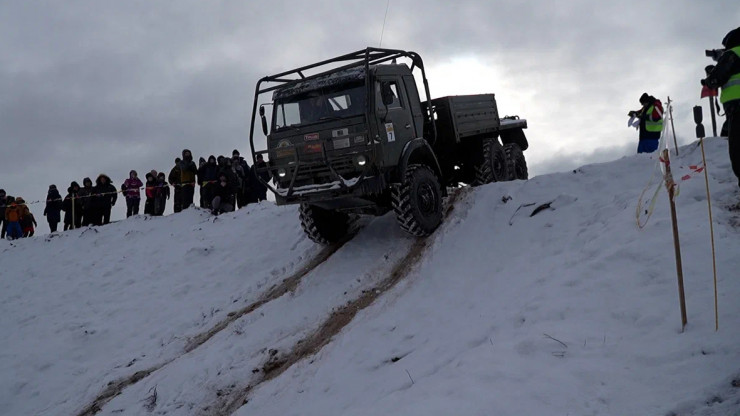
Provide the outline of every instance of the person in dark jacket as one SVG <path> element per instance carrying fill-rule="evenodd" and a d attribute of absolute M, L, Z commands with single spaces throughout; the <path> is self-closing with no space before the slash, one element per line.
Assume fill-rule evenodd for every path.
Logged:
<path fill-rule="evenodd" d="M 110 223 L 110 218 L 112 206 L 114 206 L 117 200 L 117 191 L 111 182 L 110 178 L 104 174 L 100 174 L 96 180 L 96 185 L 93 189 L 92 194 L 93 204 L 93 225 L 104 225 Z"/>
<path fill-rule="evenodd" d="M 79 185 L 76 181 L 72 181 L 68 189 L 68 193 L 63 203 L 63 209 L 65 212 L 65 223 L 64 230 L 67 230 L 81 227 L 83 215 L 83 201 L 79 196 L 81 189 Z"/>
<path fill-rule="evenodd" d="M 43 214 L 46 218 L 51 232 L 56 232 L 59 222 L 61 222 L 61 213 L 63 201 L 61 196 L 55 185 L 51 184 L 47 194 L 46 205 Z"/>
<path fill-rule="evenodd" d="M 721 88 L 720 100 L 726 113 L 727 134 L 729 147 L 729 155 L 733 171 L 738 180 L 738 186 L 740 186 L 740 27 L 727 33 L 722 42 L 725 50 L 718 59 L 717 63 L 705 79 L 700 82 L 710 88 Z"/>
<path fill-rule="evenodd" d="M 156 174 L 152 174 L 152 172 L 150 172 L 145 175 L 146 182 L 145 183 L 145 195 L 146 197 L 144 209 L 144 214 L 151 215 L 155 215 L 154 204 L 156 193 Z"/>
<path fill-rule="evenodd" d="M 182 160 L 179 165 L 180 167 L 180 185 L 182 189 L 181 192 L 181 209 L 188 209 L 193 203 L 196 182 L 197 168 L 190 150 L 184 149 L 182 152 Z"/>
<path fill-rule="evenodd" d="M 170 189 L 165 176 L 164 172 L 160 172 L 157 177 L 155 188 L 154 197 L 154 215 L 160 216 L 164 214 L 165 209 L 166 205 L 166 201 L 170 199 Z"/>
<path fill-rule="evenodd" d="M 653 96 L 643 93 L 640 98 L 639 101 L 642 106 L 640 110 L 635 111 L 631 111 L 627 114 L 632 117 L 638 117 L 640 121 L 639 128 L 639 134 L 638 153 L 653 153 L 658 147 L 663 128 L 663 110 L 662 103 Z"/>
<path fill-rule="evenodd" d="M 232 167 L 231 159 L 227 158 L 223 156 L 219 156 L 218 160 L 219 162 L 219 175 L 226 175 L 229 187 L 232 191 L 232 195 L 229 199 L 234 207 L 236 206 L 236 196 L 238 185 L 238 178 L 235 172 Z"/>
<path fill-rule="evenodd" d="M 236 189 L 235 193 L 236 205 L 239 208 L 247 205 L 248 201 L 245 191 L 247 188 L 249 168 L 244 159 L 240 157 L 240 152 L 235 148 L 232 153 L 231 166 L 232 170 L 237 181 L 234 185 Z"/>
<path fill-rule="evenodd" d="M 5 211 L 7 207 L 7 197 L 5 189 L 0 189 L 0 239 L 5 239 L 6 230 Z"/>
<path fill-rule="evenodd" d="M 216 162 L 216 158 L 214 155 L 210 155 L 205 165 L 199 173 L 200 191 L 205 201 L 205 208 L 210 209 L 216 184 L 219 174 L 219 168 Z"/>
<path fill-rule="evenodd" d="M 234 197 L 234 187 L 229 181 L 228 175 L 225 173 L 220 173 L 218 180 L 214 189 L 214 197 L 211 203 L 212 208 L 212 212 L 214 215 L 218 215 L 224 212 L 230 212 L 234 210 L 233 195 Z"/>
<path fill-rule="evenodd" d="M 77 195 L 80 199 L 82 206 L 81 219 L 81 226 L 88 226 L 92 224 L 94 215 L 92 191 L 93 191 L 93 184 L 92 180 L 88 177 L 83 179 L 83 187 L 79 190 Z"/>
<path fill-rule="evenodd" d="M 261 181 L 268 182 L 270 179 L 270 173 L 266 170 L 258 172 L 258 169 L 266 169 L 267 165 L 260 153 L 256 157 L 256 161 L 252 167 L 250 174 L 250 178 L 252 183 L 252 191 L 256 202 L 264 201 L 267 200 L 267 186 Z"/>
<path fill-rule="evenodd" d="M 175 165 L 170 171 L 168 176 L 168 180 L 169 184 L 173 187 L 174 191 L 174 212 L 176 213 L 182 211 L 182 201 L 181 170 L 181 163 L 182 161 L 179 157 L 175 159 Z M 156 181 L 156 174 L 155 176 L 155 183 Z"/>
<path fill-rule="evenodd" d="M 82 203 L 78 196 L 80 188 L 78 182 L 72 182 L 70 186 L 67 190 L 68 192 L 63 201 L 62 209 L 65 213 L 64 218 L 64 231 L 65 231 L 81 227 L 82 209 Z"/>
<path fill-rule="evenodd" d="M 205 195 L 203 189 L 202 179 L 203 180 L 204 169 L 206 165 L 206 160 L 202 157 L 200 157 L 199 160 L 197 174 L 197 178 L 196 182 L 200 185 L 199 200 L 199 208 L 206 208 Z"/>
<path fill-rule="evenodd" d="M 140 194 L 140 189 L 143 185 L 135 170 L 131 170 L 130 173 L 129 178 L 124 181 L 121 188 L 124 194 L 127 206 L 127 211 L 126 216 L 127 218 L 133 215 L 138 215 L 141 197 Z"/>

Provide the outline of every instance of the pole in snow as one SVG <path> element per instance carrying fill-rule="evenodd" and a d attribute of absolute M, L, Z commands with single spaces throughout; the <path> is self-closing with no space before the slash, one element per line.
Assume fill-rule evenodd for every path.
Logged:
<path fill-rule="evenodd" d="M 709 188 L 708 175 L 703 139 L 705 135 L 705 130 L 702 121 L 702 108 L 699 106 L 694 106 L 694 120 L 696 124 L 696 135 L 700 142 L 702 153 L 702 163 L 703 163 L 709 215 L 710 229 L 710 233 L 712 252 L 714 286 L 715 325 L 715 331 L 718 331 L 718 306 L 717 283 L 716 261 L 712 214 L 711 205 L 711 197 Z M 712 103 L 710 100 L 710 108 Z"/>
<path fill-rule="evenodd" d="M 673 135 L 675 151 L 676 151 L 676 155 L 678 155 L 678 149 L 676 136 L 673 118 L 672 111 L 672 102 L 669 96 L 667 101 L 670 119 L 672 133 Z"/>
<path fill-rule="evenodd" d="M 676 211 L 674 198 L 675 194 L 675 183 L 673 179 L 670 166 L 669 151 L 665 148 L 662 152 L 662 161 L 665 167 L 665 175 L 664 180 L 667 191 L 668 191 L 672 223 L 675 254 L 679 295 L 679 299 L 681 312 L 682 328 L 681 332 L 683 332 L 687 322 L 685 295 L 683 280 L 681 254 L 679 237 Z"/>

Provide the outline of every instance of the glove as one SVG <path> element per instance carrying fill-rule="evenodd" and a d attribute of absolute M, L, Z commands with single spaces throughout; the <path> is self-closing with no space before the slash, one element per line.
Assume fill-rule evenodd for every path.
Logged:
<path fill-rule="evenodd" d="M 629 111 L 628 114 L 629 117 L 633 117 L 636 116 L 636 111 Z"/>
<path fill-rule="evenodd" d="M 702 86 L 706 86 L 706 79 L 701 79 L 700 82 Z"/>

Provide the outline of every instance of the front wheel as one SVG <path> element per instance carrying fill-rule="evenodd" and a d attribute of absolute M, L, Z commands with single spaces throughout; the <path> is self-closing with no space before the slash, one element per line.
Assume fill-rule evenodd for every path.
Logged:
<path fill-rule="evenodd" d="M 317 243 L 325 245 L 341 241 L 351 230 L 353 221 L 349 214 L 333 210 L 324 209 L 313 205 L 302 203 L 299 208 L 301 224 L 304 231 L 311 240 Z"/>
<path fill-rule="evenodd" d="M 528 180 L 528 170 L 526 160 L 520 146 L 514 143 L 511 143 L 504 145 L 508 167 L 509 180 L 513 180 L 517 179 L 524 180 Z"/>
<path fill-rule="evenodd" d="M 422 237 L 430 234 L 441 224 L 443 207 L 441 186 L 437 177 L 429 167 L 417 164 L 413 164 L 408 166 L 401 183 L 393 187 L 392 204 L 398 223 L 403 230 L 412 235 Z"/>

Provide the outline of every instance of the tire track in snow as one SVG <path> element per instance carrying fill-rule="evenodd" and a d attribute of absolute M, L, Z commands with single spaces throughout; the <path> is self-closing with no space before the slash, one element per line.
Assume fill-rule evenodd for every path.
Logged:
<path fill-rule="evenodd" d="M 299 270 L 283 280 L 280 284 L 272 286 L 268 291 L 257 300 L 239 310 L 230 312 L 225 319 L 221 320 L 209 329 L 190 338 L 184 348 L 182 353 L 170 358 L 163 362 L 147 369 L 138 371 L 131 375 L 109 382 L 90 404 L 86 405 L 77 415 L 82 416 L 92 416 L 101 411 L 103 407 L 114 398 L 122 393 L 124 389 L 133 385 L 144 379 L 156 371 L 161 369 L 186 354 L 191 352 L 228 327 L 231 323 L 252 312 L 269 302 L 279 298 L 295 289 L 303 278 L 327 260 L 337 251 L 356 235 L 359 229 L 342 241 L 324 248 L 309 262 Z"/>
<path fill-rule="evenodd" d="M 361 296 L 350 301 L 336 310 L 322 323 L 318 329 L 296 343 L 291 351 L 284 355 L 275 355 L 262 366 L 261 377 L 251 383 L 245 388 L 233 390 L 229 393 L 220 397 L 217 405 L 207 407 L 202 416 L 220 415 L 231 415 L 247 402 L 251 392 L 262 384 L 277 377 L 300 361 L 316 354 L 325 346 L 345 327 L 351 322 L 358 313 L 371 305 L 381 296 L 409 275 L 423 257 L 427 249 L 433 242 L 435 233 L 424 239 L 417 239 L 406 254 L 398 260 L 387 277 L 372 288 L 364 291 Z M 454 209 L 454 204 L 463 194 L 467 194 L 471 188 L 459 188 L 452 191 L 447 201 L 444 216 L 445 220 Z"/>

